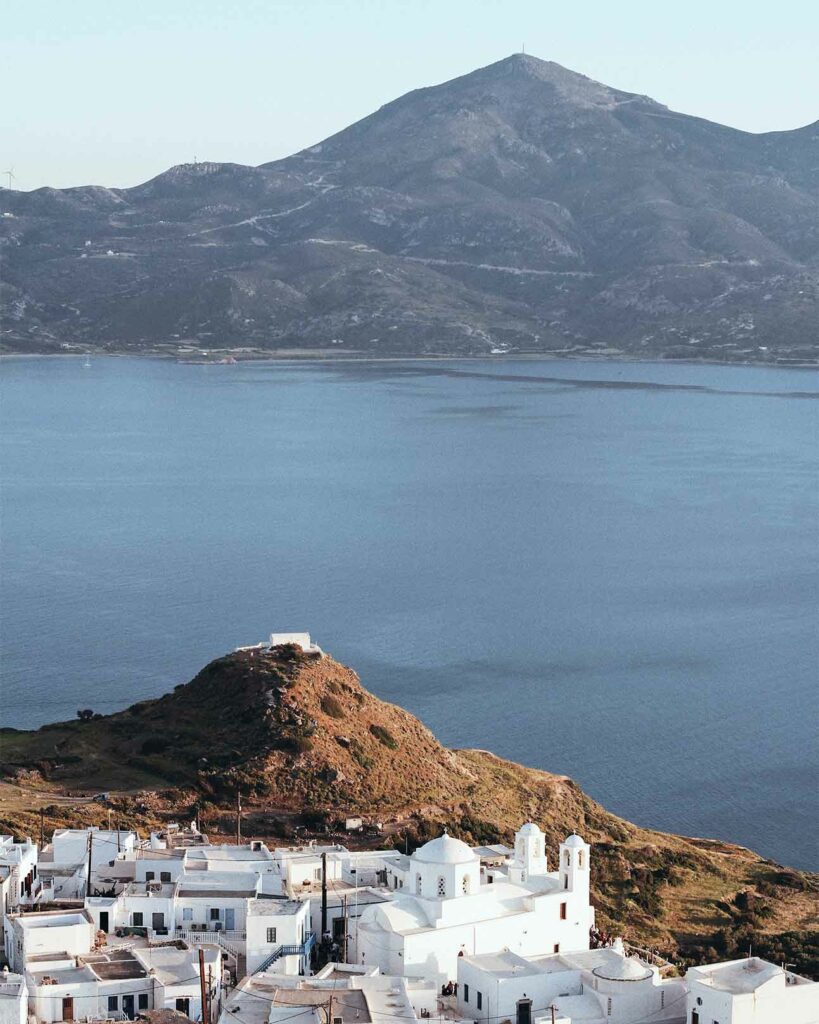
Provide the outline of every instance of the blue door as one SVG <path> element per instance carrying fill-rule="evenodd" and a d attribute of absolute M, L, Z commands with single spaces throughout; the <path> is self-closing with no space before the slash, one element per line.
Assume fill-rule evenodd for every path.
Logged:
<path fill-rule="evenodd" d="M 225 918 L 225 930 L 235 930 L 235 910 L 232 908 L 225 908 L 224 914 Z"/>

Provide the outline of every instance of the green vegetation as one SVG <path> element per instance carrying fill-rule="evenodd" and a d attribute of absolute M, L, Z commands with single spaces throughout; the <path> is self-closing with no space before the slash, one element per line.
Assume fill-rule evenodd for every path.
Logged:
<path fill-rule="evenodd" d="M 392 735 L 386 728 L 372 723 L 369 727 L 370 733 L 386 747 L 392 750 L 397 750 L 398 744 Z"/>

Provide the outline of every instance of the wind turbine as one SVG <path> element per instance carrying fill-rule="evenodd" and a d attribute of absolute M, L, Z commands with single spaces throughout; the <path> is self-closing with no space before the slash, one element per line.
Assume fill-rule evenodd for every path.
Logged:
<path fill-rule="evenodd" d="M 12 180 L 17 181 L 13 167 L 0 173 L 6 175 L 8 179 L 8 189 L 12 189 Z"/>

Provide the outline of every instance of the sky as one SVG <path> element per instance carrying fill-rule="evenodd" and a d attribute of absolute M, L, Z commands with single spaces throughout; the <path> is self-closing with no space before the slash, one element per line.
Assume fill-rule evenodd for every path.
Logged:
<path fill-rule="evenodd" d="M 752 132 L 783 130 L 809 124 L 819 117 L 819 4 L 812 0 L 707 0 L 572 0 L 208 0 L 3 0 L 0 36 L 0 171 L 13 170 L 13 188 L 91 184 L 125 187 L 143 182 L 173 165 L 197 159 L 257 164 L 289 155 L 336 132 L 411 89 L 446 81 L 522 49 L 618 88 L 648 95 L 674 109 Z"/>

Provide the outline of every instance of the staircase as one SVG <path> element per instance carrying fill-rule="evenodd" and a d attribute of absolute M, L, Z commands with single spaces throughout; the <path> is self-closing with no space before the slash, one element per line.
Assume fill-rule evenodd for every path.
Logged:
<path fill-rule="evenodd" d="M 310 952 L 315 942 L 315 935 L 312 932 L 301 945 L 280 945 L 274 949 L 271 953 L 259 966 L 253 973 L 258 974 L 265 972 L 282 957 L 299 955 L 305 959 L 305 964 L 309 959 Z"/>

